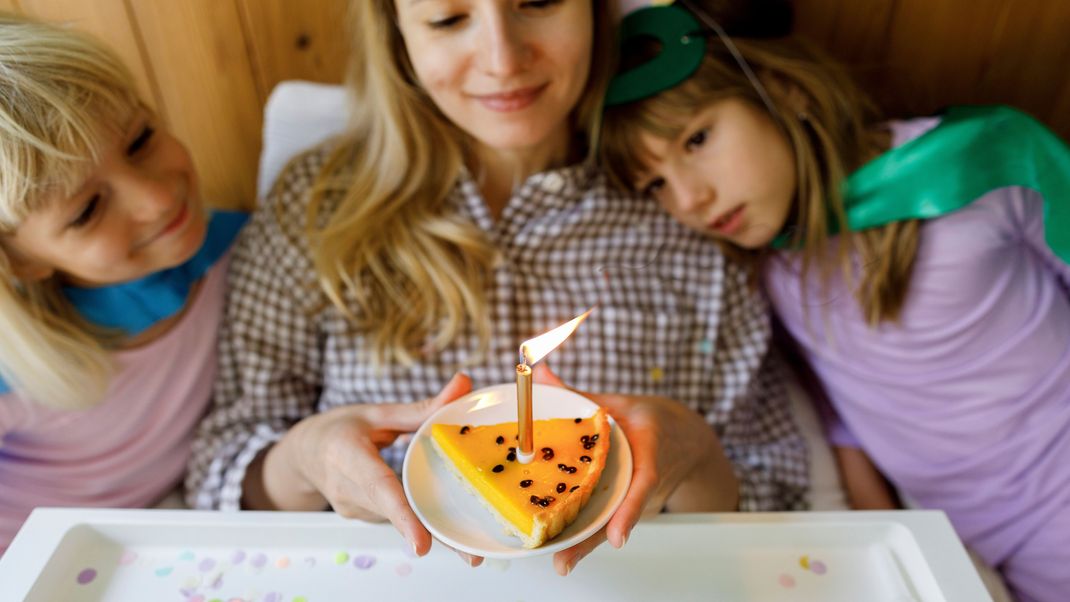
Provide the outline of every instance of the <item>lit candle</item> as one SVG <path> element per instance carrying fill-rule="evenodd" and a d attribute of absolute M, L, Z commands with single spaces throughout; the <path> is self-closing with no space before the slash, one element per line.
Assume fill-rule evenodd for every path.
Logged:
<path fill-rule="evenodd" d="M 518 438 L 517 460 L 524 464 L 530 463 L 534 458 L 533 425 L 532 366 L 565 341 L 589 315 L 593 307 L 579 316 L 543 334 L 521 343 L 520 350 L 521 363 L 516 366 L 517 378 Z"/>

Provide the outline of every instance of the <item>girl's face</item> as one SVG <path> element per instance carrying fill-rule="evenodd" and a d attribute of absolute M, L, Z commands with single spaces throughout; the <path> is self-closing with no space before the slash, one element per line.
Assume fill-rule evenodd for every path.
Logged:
<path fill-rule="evenodd" d="M 98 286 L 129 281 L 183 263 L 198 250 L 206 234 L 206 220 L 191 159 L 184 146 L 169 134 L 156 126 L 153 118 L 147 111 L 139 111 L 131 120 L 123 133 L 108 141 L 103 149 L 100 160 L 89 173 L 82 187 L 68 198 L 58 199 L 28 216 L 13 234 L 4 237 L 3 242 L 17 275 L 24 280 L 37 280 L 57 275 L 69 283 L 84 286 Z"/>
<path fill-rule="evenodd" d="M 569 126 L 569 116 L 584 91 L 590 67 L 594 27 L 591 0 L 396 0 L 399 24 L 411 63 L 419 82 L 446 117 L 483 144 L 496 150 L 537 150 Z"/>
<path fill-rule="evenodd" d="M 634 178 L 636 189 L 650 194 L 675 218 L 690 228 L 747 249 L 756 249 L 768 245 L 784 226 L 795 197 L 797 183 L 794 153 L 786 136 L 766 111 L 740 99 L 726 99 L 711 104 L 690 119 L 678 139 L 667 141 L 649 134 L 642 135 L 643 146 L 653 159 L 645 171 Z"/>

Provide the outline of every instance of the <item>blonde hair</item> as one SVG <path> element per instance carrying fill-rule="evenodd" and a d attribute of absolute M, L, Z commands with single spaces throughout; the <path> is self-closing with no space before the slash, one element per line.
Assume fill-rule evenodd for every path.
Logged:
<path fill-rule="evenodd" d="M 119 131 L 139 103 L 131 76 L 118 58 L 90 36 L 0 12 L 0 241 L 15 231 L 28 215 L 47 206 L 51 201 L 72 195 L 98 160 L 104 141 Z M 8 250 L 0 247 L 0 374 L 9 386 L 25 398 L 56 408 L 73 409 L 89 407 L 102 399 L 113 370 L 105 342 L 110 337 L 92 331 L 61 293 L 61 283 L 54 277 L 35 282 L 19 282 Z"/>
<path fill-rule="evenodd" d="M 856 257 L 864 268 L 854 293 L 868 323 L 873 326 L 885 320 L 897 321 L 905 301 L 919 238 L 917 220 L 908 220 L 858 232 L 848 230 L 841 186 L 847 176 L 877 152 L 881 145 L 877 110 L 843 70 L 802 39 L 791 37 L 775 40 L 733 39 L 740 52 L 771 92 L 775 120 L 785 134 L 796 157 L 797 190 L 792 214 L 791 245 L 803 249 L 803 284 L 811 266 L 818 263 L 822 286 L 827 286 L 834 267 L 828 260 L 830 230 L 841 233 L 835 254 L 850 286 L 855 281 L 853 262 Z M 646 159 L 640 139 L 643 131 L 667 140 L 676 140 L 694 110 L 724 99 L 743 99 L 765 110 L 761 97 L 720 40 L 712 36 L 708 41 L 709 50 L 697 72 L 686 81 L 651 98 L 606 110 L 601 159 L 612 180 L 621 186 L 632 187 L 631 175 L 640 172 Z M 737 258 L 759 265 L 766 255 L 763 251 L 748 252 L 724 243 L 724 249 Z M 641 49 L 648 55 L 653 49 Z"/>
<path fill-rule="evenodd" d="M 484 292 L 488 276 L 498 258 L 497 251 L 477 228 L 452 213 L 446 201 L 465 165 L 465 134 L 443 115 L 417 83 L 397 24 L 393 0 L 358 0 L 351 4 L 353 54 L 346 77 L 352 98 L 350 129 L 332 150 L 312 187 L 307 219 L 308 235 L 318 279 L 328 298 L 362 334 L 369 335 L 374 362 L 412 363 L 429 341 L 434 350 L 448 346 L 470 326 L 479 338 L 479 355 L 487 350 L 491 338 Z M 610 73 L 611 40 L 609 14 L 603 0 L 592 0 L 595 25 L 592 65 L 587 88 L 573 115 L 577 130 L 592 137 L 599 117 L 601 94 Z M 347 295 L 356 303 L 356 313 L 346 303 Z"/>

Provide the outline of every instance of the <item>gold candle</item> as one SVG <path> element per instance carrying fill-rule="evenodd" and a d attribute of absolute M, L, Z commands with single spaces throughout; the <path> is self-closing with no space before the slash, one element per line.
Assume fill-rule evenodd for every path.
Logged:
<path fill-rule="evenodd" d="M 518 439 L 517 460 L 524 464 L 530 463 L 534 458 L 533 428 L 532 415 L 532 370 L 527 364 L 521 363 L 516 365 L 517 381 Z"/>

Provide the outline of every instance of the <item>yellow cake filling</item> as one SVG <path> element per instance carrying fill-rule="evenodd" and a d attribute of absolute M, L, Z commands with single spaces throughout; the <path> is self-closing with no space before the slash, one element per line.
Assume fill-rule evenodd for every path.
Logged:
<path fill-rule="evenodd" d="M 552 509 L 573 494 L 581 495 L 580 484 L 590 471 L 595 454 L 604 455 L 609 442 L 600 440 L 592 419 L 566 419 L 533 420 L 535 459 L 527 465 L 516 460 L 517 422 L 478 426 L 439 424 L 432 425 L 432 437 L 461 474 L 501 515 L 523 533 L 532 534 L 534 513 Z"/>

